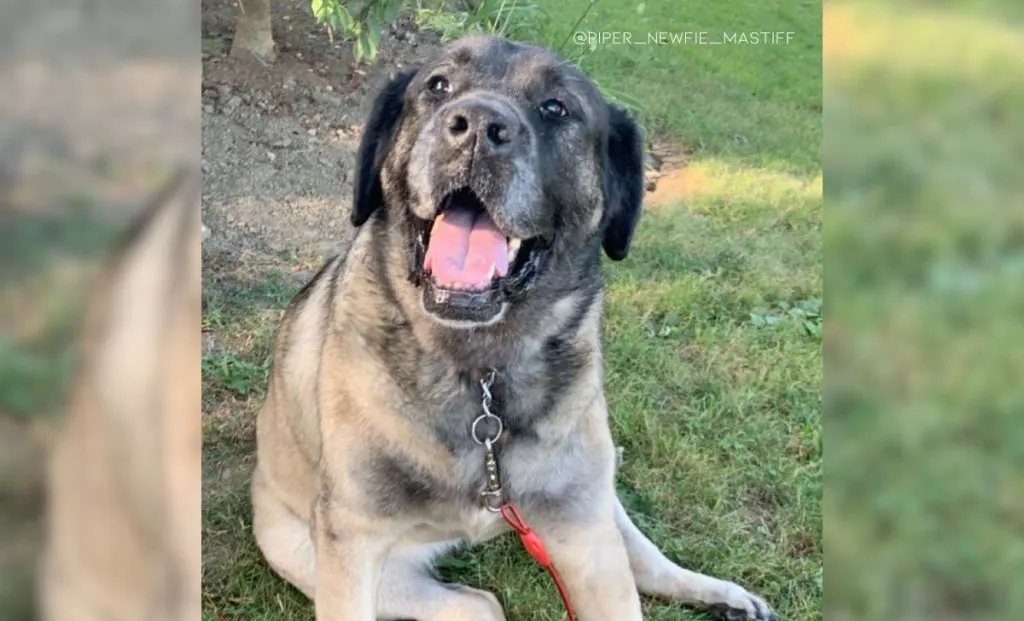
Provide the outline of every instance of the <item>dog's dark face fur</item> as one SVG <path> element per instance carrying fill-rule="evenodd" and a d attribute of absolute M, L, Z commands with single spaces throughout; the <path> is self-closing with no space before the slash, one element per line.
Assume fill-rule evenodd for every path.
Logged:
<path fill-rule="evenodd" d="M 392 249 L 399 246 L 405 262 L 402 286 L 419 288 L 420 310 L 445 329 L 485 329 L 513 322 L 542 320 L 545 309 L 572 292 L 600 287 L 600 248 L 613 260 L 625 258 L 640 213 L 643 190 L 642 142 L 639 129 L 624 111 L 605 102 L 591 81 L 550 51 L 497 38 L 474 37 L 456 41 L 418 69 L 398 75 L 384 87 L 376 100 L 361 143 L 352 222 L 359 227 L 372 217 L 383 223 Z"/>

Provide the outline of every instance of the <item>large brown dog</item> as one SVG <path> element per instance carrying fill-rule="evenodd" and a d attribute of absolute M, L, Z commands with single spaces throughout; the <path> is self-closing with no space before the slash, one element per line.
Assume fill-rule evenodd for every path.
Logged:
<path fill-rule="evenodd" d="M 641 133 L 625 112 L 606 103 L 591 82 L 550 51 L 493 38 L 469 38 L 453 43 L 421 67 L 393 78 L 377 97 L 362 140 L 352 222 L 361 229 L 347 254 L 331 259 L 291 304 L 280 330 L 267 399 L 258 419 L 258 463 L 252 486 L 255 536 L 271 567 L 313 599 L 318 621 L 418 620 L 423 621 L 493 621 L 505 618 L 494 595 L 462 586 L 444 585 L 431 576 L 431 560 L 461 542 L 481 542 L 508 530 L 494 508 L 503 500 L 512 501 L 545 541 L 581 621 L 640 621 L 639 591 L 728 613 L 733 618 L 768 620 L 775 616 L 761 599 L 733 583 L 681 569 L 663 556 L 633 525 L 614 493 L 615 455 L 602 386 L 600 250 L 616 261 L 625 257 L 641 209 L 643 167 Z"/>

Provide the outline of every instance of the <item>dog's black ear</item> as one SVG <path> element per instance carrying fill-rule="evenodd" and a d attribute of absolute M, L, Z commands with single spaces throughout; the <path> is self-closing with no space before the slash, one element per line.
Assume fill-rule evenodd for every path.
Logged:
<path fill-rule="evenodd" d="M 608 149 L 604 176 L 606 207 L 603 247 L 608 257 L 616 261 L 624 259 L 628 253 L 631 240 L 641 213 L 644 193 L 644 158 L 642 132 L 637 124 L 624 109 L 610 105 Z"/>
<path fill-rule="evenodd" d="M 380 176 L 380 170 L 391 147 L 392 141 L 403 112 L 405 90 L 417 71 L 411 70 L 397 74 L 382 88 L 375 98 L 369 118 L 365 125 L 356 159 L 357 171 L 355 179 L 354 198 L 351 219 L 354 226 L 360 226 L 366 222 L 374 211 L 383 204 L 383 193 Z"/>

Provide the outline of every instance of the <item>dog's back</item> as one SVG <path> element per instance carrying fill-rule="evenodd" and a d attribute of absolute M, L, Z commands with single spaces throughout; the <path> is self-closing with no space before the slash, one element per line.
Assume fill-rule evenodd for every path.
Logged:
<path fill-rule="evenodd" d="M 155 199 L 104 270 L 86 313 L 79 369 L 73 385 L 66 424 L 54 448 L 49 476 L 46 548 L 40 574 L 41 609 L 44 621 L 176 621 L 200 617 L 201 544 L 200 525 L 201 482 L 200 385 L 200 176 L 181 173 Z"/>

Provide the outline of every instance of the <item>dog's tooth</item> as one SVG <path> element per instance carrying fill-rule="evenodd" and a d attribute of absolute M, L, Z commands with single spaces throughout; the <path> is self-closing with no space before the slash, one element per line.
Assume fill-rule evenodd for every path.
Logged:
<path fill-rule="evenodd" d="M 492 280 L 496 277 L 497 273 L 496 265 L 492 264 L 490 270 L 490 272 L 488 277 L 488 281 Z"/>
<path fill-rule="evenodd" d="M 517 255 L 522 241 L 518 238 L 509 238 L 508 242 L 508 246 L 507 257 L 509 263 L 513 262 Z"/>

